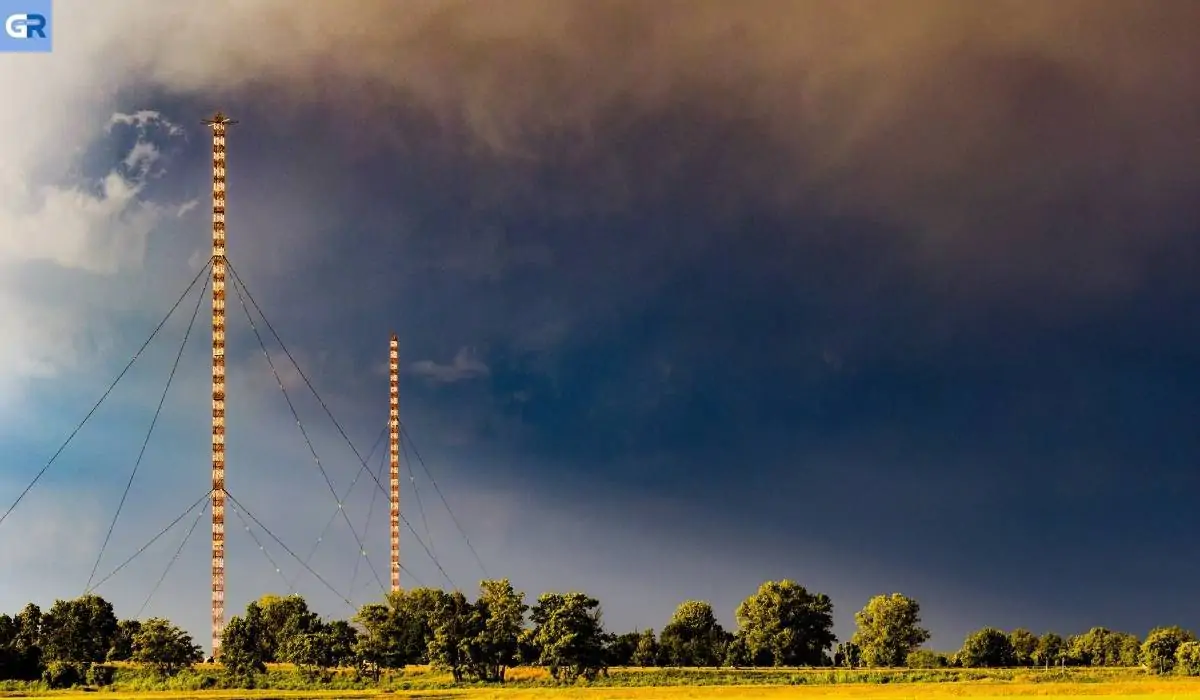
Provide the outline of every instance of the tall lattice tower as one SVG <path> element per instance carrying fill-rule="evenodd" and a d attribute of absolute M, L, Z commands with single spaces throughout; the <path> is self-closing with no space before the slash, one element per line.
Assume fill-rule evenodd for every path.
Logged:
<path fill-rule="evenodd" d="M 213 217 L 212 222 L 212 267 L 211 271 L 212 293 L 212 481 L 211 501 L 212 507 L 211 560 L 212 585 L 211 594 L 212 651 L 214 659 L 219 657 L 221 640 L 225 619 L 225 561 L 224 538 L 225 484 L 225 322 L 226 240 L 225 224 L 226 188 L 226 158 L 225 135 L 227 126 L 237 123 L 218 111 L 213 117 L 203 120 L 213 131 L 212 154 L 213 173 L 212 190 Z"/>
<path fill-rule="evenodd" d="M 400 433 L 399 410 L 399 360 L 398 337 L 394 332 L 390 339 L 389 365 L 390 385 L 389 418 L 390 493 L 390 535 L 391 567 L 390 582 L 392 591 L 398 591 L 400 587 L 399 515 L 400 511 L 399 490 L 399 447 Z"/>

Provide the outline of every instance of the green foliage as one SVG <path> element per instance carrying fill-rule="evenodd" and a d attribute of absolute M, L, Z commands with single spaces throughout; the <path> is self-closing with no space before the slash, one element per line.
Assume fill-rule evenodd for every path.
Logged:
<path fill-rule="evenodd" d="M 647 629 L 638 636 L 636 646 L 629 662 L 631 666 L 647 668 L 657 666 L 659 657 L 659 647 L 653 629 Z"/>
<path fill-rule="evenodd" d="M 527 630 L 523 630 L 518 639 L 518 654 L 521 666 L 536 666 L 540 655 L 540 650 L 534 645 L 530 636 Z"/>
<path fill-rule="evenodd" d="M 832 631 L 833 625 L 832 616 L 833 604 L 827 595 L 819 593 L 811 594 L 803 587 L 789 580 L 769 581 L 762 584 L 756 593 L 747 598 L 737 608 L 736 617 L 742 629 L 752 662 L 757 665 L 791 666 L 822 665 L 826 657 L 824 653 L 832 648 L 837 639 Z"/>
<path fill-rule="evenodd" d="M 39 607 L 35 604 L 29 602 L 15 618 L 16 630 L 16 643 L 23 648 L 41 647 L 43 643 L 43 614 Z"/>
<path fill-rule="evenodd" d="M 359 635 L 355 647 L 355 654 L 364 672 L 377 679 L 381 669 L 401 664 L 405 658 L 400 650 L 400 633 L 395 631 L 393 609 L 385 604 L 368 604 L 361 607 L 356 614 L 354 620 L 363 628 L 363 633 Z"/>
<path fill-rule="evenodd" d="M 231 677 L 249 680 L 256 674 L 266 672 L 266 631 L 261 609 L 255 601 L 247 606 L 246 614 L 242 617 L 236 616 L 229 620 L 222 634 L 219 660 Z"/>
<path fill-rule="evenodd" d="M 332 646 L 323 632 L 305 632 L 288 635 L 285 639 L 282 646 L 277 652 L 281 659 L 294 664 L 300 672 L 308 678 L 326 678 L 328 670 L 335 664 L 332 653 Z"/>
<path fill-rule="evenodd" d="M 1033 658 L 1035 664 L 1048 668 L 1053 665 L 1064 663 L 1067 652 L 1067 642 L 1058 634 L 1051 632 L 1047 632 L 1038 638 L 1038 643 Z"/>
<path fill-rule="evenodd" d="M 466 641 L 469 673 L 480 680 L 504 682 L 506 668 L 517 664 L 519 655 L 518 639 L 523 629 L 525 614 L 529 607 L 524 601 L 525 593 L 515 591 L 507 579 L 481 581 L 479 597 L 469 613 L 473 618 L 467 626 L 473 633 Z"/>
<path fill-rule="evenodd" d="M 282 650 L 294 636 L 319 632 L 319 617 L 310 611 L 304 598 L 296 593 L 285 597 L 269 594 L 261 597 L 258 603 L 262 615 L 263 631 L 264 660 L 269 663 L 284 660 Z"/>
<path fill-rule="evenodd" d="M 508 668 L 519 663 L 522 653 L 519 640 L 527 607 L 524 602 L 524 593 L 516 592 L 507 579 L 491 581 L 481 581 L 479 598 L 472 604 L 459 591 L 449 594 L 438 591 L 432 596 L 423 593 L 419 612 L 409 616 L 407 626 L 396 626 L 394 640 L 400 640 L 406 633 L 426 639 L 427 656 L 435 667 L 449 671 L 456 682 L 469 678 L 475 680 L 503 682 Z M 371 639 L 381 639 L 380 634 Z"/>
<path fill-rule="evenodd" d="M 1068 641 L 1068 656 L 1072 662 L 1080 665 L 1103 666 L 1137 666 L 1140 662 L 1140 643 L 1134 635 L 1112 631 L 1102 627 L 1094 627 L 1084 634 L 1071 637 Z"/>
<path fill-rule="evenodd" d="M 834 644 L 831 600 L 789 581 L 766 582 L 736 608 L 739 629 L 735 635 L 723 631 L 710 604 L 700 601 L 684 601 L 658 638 L 652 630 L 612 636 L 603 631 L 599 601 L 582 593 L 544 593 L 531 610 L 508 580 L 483 581 L 475 602 L 460 594 L 427 588 L 389 594 L 383 603 L 364 605 L 354 617 L 360 629 L 345 620 L 322 621 L 300 596 L 264 596 L 226 626 L 220 657 L 225 673 L 199 666 L 200 650 L 186 633 L 162 619 L 117 621 L 110 604 L 94 594 L 56 603 L 45 614 L 33 603 L 14 616 L 0 614 L 0 691 L 41 692 L 83 684 L 120 691 L 151 690 L 195 691 L 211 688 L 316 689 L 316 683 L 329 690 L 407 690 L 443 688 L 465 681 L 494 681 L 536 686 L 581 680 L 600 685 L 888 683 L 995 679 L 1031 682 L 1097 682 L 1112 678 L 1117 666 L 1130 668 L 1143 662 L 1151 672 L 1200 675 L 1200 644 L 1190 632 L 1176 627 L 1154 629 L 1143 644 L 1136 636 L 1099 627 L 1066 639 L 1049 632 L 1038 639 L 1022 628 L 1006 634 L 989 627 L 969 635 L 953 657 L 918 648 L 929 636 L 921 627 L 918 603 L 899 594 L 876 596 L 855 616 L 859 628 L 851 641 L 837 645 L 832 660 L 827 653 Z M 100 666 L 102 658 L 131 661 L 134 665 Z M 532 664 L 545 668 L 509 673 L 513 667 Z M 669 667 L 632 672 L 615 666 Z M 295 670 L 266 665 L 272 660 L 289 662 Z M 865 655 L 873 670 L 855 671 Z M 1013 665 L 1046 667 L 1023 672 Z M 428 660 L 435 670 L 412 667 Z M 839 668 L 802 669 L 832 663 Z M 896 667 L 901 652 L 907 669 Z"/>
<path fill-rule="evenodd" d="M 920 625 L 920 607 L 916 600 L 897 593 L 872 597 L 855 616 L 858 628 L 851 641 L 860 649 L 863 662 L 870 666 L 896 667 L 904 665 L 909 655 L 929 639 L 930 633 Z"/>
<path fill-rule="evenodd" d="M 0 615 L 0 680 L 8 680 L 31 681 L 40 678 L 44 669 L 42 662 L 42 654 L 37 637 L 37 630 L 40 625 L 40 611 L 36 606 L 32 606 L 34 614 L 32 615 L 34 630 L 31 635 L 28 627 L 29 617 L 22 618 L 23 613 L 16 616 Z"/>
<path fill-rule="evenodd" d="M 355 652 L 365 671 L 373 677 L 377 677 L 380 669 L 401 668 L 409 664 L 428 662 L 428 646 L 432 638 L 433 618 L 443 602 L 444 592 L 426 587 L 389 593 L 384 604 L 368 604 L 361 607 L 354 619 L 362 628 L 362 633 L 357 639 Z"/>
<path fill-rule="evenodd" d="M 40 636 L 45 659 L 52 661 L 68 661 L 84 663 L 100 663 L 105 661 L 118 629 L 118 622 L 111 603 L 98 596 L 89 594 L 73 600 L 57 600 L 48 612 L 42 617 Z"/>
<path fill-rule="evenodd" d="M 679 605 L 668 624 L 664 627 L 659 637 L 659 644 L 663 660 L 669 665 L 691 667 L 719 666 L 724 659 L 729 637 L 716 619 L 712 606 L 708 602 L 691 600 Z"/>
<path fill-rule="evenodd" d="M 835 650 L 833 661 L 834 666 L 850 668 L 855 668 L 862 665 L 862 656 L 861 651 L 857 644 L 850 642 L 846 642 L 838 644 Z"/>
<path fill-rule="evenodd" d="M 106 658 L 107 661 L 127 661 L 132 658 L 133 650 L 133 637 L 140 630 L 141 624 L 138 620 L 120 620 L 110 648 Z"/>
<path fill-rule="evenodd" d="M 1176 672 L 1182 675 L 1193 676 L 1200 676 L 1200 642 L 1196 641 L 1185 641 L 1180 644 L 1176 652 L 1175 665 Z"/>
<path fill-rule="evenodd" d="M 350 623 L 344 620 L 334 620 L 322 627 L 322 633 L 324 637 L 324 641 L 329 647 L 328 653 L 334 666 L 345 667 L 353 665 L 356 660 L 356 649 L 359 633 Z"/>
<path fill-rule="evenodd" d="M 42 676 L 43 681 L 50 689 L 68 689 L 83 684 L 86 678 L 88 669 L 86 665 L 80 662 L 60 661 L 52 661 L 47 666 Z"/>
<path fill-rule="evenodd" d="M 958 654 L 959 661 L 964 668 L 1000 668 L 1014 665 L 1014 651 L 1010 638 L 1002 631 L 995 628 L 987 627 L 970 634 L 964 641 L 962 648 Z"/>
<path fill-rule="evenodd" d="M 618 635 L 610 635 L 606 641 L 605 648 L 606 662 L 609 667 L 625 667 L 633 665 L 632 660 L 641 638 L 641 634 L 637 632 L 631 632 Z"/>
<path fill-rule="evenodd" d="M 1141 661 L 1141 642 L 1137 636 L 1129 633 L 1121 633 L 1119 660 L 1119 666 L 1128 667 L 1135 667 L 1140 665 Z"/>
<path fill-rule="evenodd" d="M 752 661 L 749 647 L 745 639 L 745 635 L 739 632 L 732 635 L 726 647 L 726 651 L 724 665 L 735 668 L 750 666 Z"/>
<path fill-rule="evenodd" d="M 531 609 L 531 619 L 535 628 L 526 632 L 529 639 L 540 651 L 539 664 L 548 668 L 552 677 L 558 680 L 573 681 L 579 678 L 594 680 L 600 672 L 606 668 L 603 644 L 603 633 L 599 601 L 582 593 L 546 593 L 539 597 L 537 604 Z"/>
<path fill-rule="evenodd" d="M 924 649 L 918 649 L 909 653 L 906 658 L 906 667 L 916 669 L 929 669 L 946 668 L 950 666 L 950 659 L 944 654 Z"/>
<path fill-rule="evenodd" d="M 1141 662 L 1151 671 L 1157 673 L 1168 673 L 1174 670 L 1179 647 L 1184 643 L 1197 640 L 1193 633 L 1177 626 L 1155 628 L 1147 636 L 1141 647 Z"/>
<path fill-rule="evenodd" d="M 112 685 L 116 675 L 116 670 L 113 666 L 97 664 L 93 664 L 88 670 L 86 680 L 87 684 L 96 687 L 104 687 Z"/>
<path fill-rule="evenodd" d="M 1039 639 L 1027 629 L 1019 628 L 1009 632 L 1009 637 L 1013 650 L 1013 663 L 1017 666 L 1030 666 L 1034 665 L 1038 649 Z"/>
<path fill-rule="evenodd" d="M 160 618 L 151 618 L 142 624 L 132 640 L 132 661 L 148 665 L 163 677 L 171 676 L 203 659 L 200 647 L 193 642 L 192 637 L 181 629 Z"/>
<path fill-rule="evenodd" d="M 432 636 L 429 643 L 428 652 L 430 661 L 435 667 L 449 671 L 456 682 L 462 681 L 464 676 L 464 668 L 470 663 L 468 642 L 478 631 L 473 607 L 461 592 L 456 591 L 451 594 L 442 594 L 440 603 L 432 618 Z"/>

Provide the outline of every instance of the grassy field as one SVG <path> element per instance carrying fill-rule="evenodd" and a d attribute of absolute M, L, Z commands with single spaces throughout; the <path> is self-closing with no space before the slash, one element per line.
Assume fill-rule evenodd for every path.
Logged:
<path fill-rule="evenodd" d="M 201 667 L 196 674 L 171 680 L 172 688 L 153 687 L 144 674 L 125 668 L 113 686 L 100 689 L 49 691 L 34 686 L 0 689 L 0 697 L 50 697 L 65 700 L 193 700 L 282 700 L 390 697 L 435 700 L 739 700 L 747 699 L 910 700 L 965 698 L 983 700 L 1028 696 L 1048 698 L 1074 696 L 1128 700 L 1200 700 L 1200 678 L 1150 676 L 1134 669 L 1069 669 L 1065 672 L 1026 670 L 969 671 L 959 670 L 921 671 L 873 671 L 857 672 L 797 669 L 732 670 L 726 669 L 614 669 L 609 676 L 594 683 L 554 687 L 541 669 L 513 669 L 509 683 L 502 686 L 469 685 L 453 686 L 443 674 L 415 667 L 383 680 L 379 687 L 362 687 L 347 676 L 325 684 L 307 682 L 288 669 L 274 668 L 256 689 L 203 689 L 194 686 L 216 670 Z"/>
<path fill-rule="evenodd" d="M 45 694 L 66 700 L 102 697 L 108 700 L 255 700 L 318 698 L 365 698 L 383 695 L 397 698 L 463 700 L 746 700 L 754 697 L 769 700 L 815 699 L 842 700 L 911 700 L 965 698 L 976 700 L 1002 699 L 1024 696 L 1045 698 L 1083 696 L 1096 700 L 1107 698 L 1126 700 L 1200 700 L 1200 680 L 1175 680 L 1128 683 L 1072 684 L 1015 683 L 997 684 L 966 682 L 952 685 L 915 683 L 901 685 L 769 686 L 577 687 L 550 688 L 540 687 L 472 688 L 418 691 L 282 691 L 276 690 L 198 691 L 94 692 L 64 691 Z"/>

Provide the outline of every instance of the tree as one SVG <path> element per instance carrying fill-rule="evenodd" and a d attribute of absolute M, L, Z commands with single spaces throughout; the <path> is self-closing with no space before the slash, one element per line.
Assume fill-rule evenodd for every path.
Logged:
<path fill-rule="evenodd" d="M 1068 635 L 1064 640 L 1064 647 L 1062 653 L 1063 659 L 1062 664 L 1064 667 L 1069 665 L 1072 666 L 1081 664 L 1080 654 L 1082 653 L 1080 649 L 1080 639 L 1081 635 Z"/>
<path fill-rule="evenodd" d="M 726 646 L 726 650 L 724 664 L 729 667 L 738 668 L 752 665 L 751 655 L 743 633 L 739 631 L 730 637 Z"/>
<path fill-rule="evenodd" d="M 1010 641 L 1013 648 L 1014 656 L 1013 663 L 1018 666 L 1032 666 L 1035 662 L 1039 640 L 1032 632 L 1022 627 L 1009 632 Z"/>
<path fill-rule="evenodd" d="M 752 662 L 756 665 L 795 666 L 805 665 L 816 666 L 822 664 L 836 640 L 833 632 L 832 603 L 827 595 L 819 593 L 811 594 L 803 587 L 789 580 L 776 582 L 769 581 L 762 584 L 756 593 L 750 596 L 738 606 L 736 616 L 745 638 Z"/>
<path fill-rule="evenodd" d="M 118 622 L 110 602 L 96 595 L 88 594 L 73 600 L 57 600 L 48 612 L 43 616 L 41 634 L 45 656 L 49 660 L 83 663 L 99 663 L 105 660 L 117 632 Z"/>
<path fill-rule="evenodd" d="M 646 668 L 657 666 L 659 657 L 659 649 L 655 634 L 653 629 L 647 629 L 639 635 L 634 651 L 629 661 L 632 666 Z"/>
<path fill-rule="evenodd" d="M 230 619 L 222 633 L 221 648 L 219 660 L 229 673 L 236 677 L 247 678 L 266 671 L 267 634 L 261 608 L 256 601 L 248 604 L 245 617 L 236 616 Z"/>
<path fill-rule="evenodd" d="M 172 676 L 185 668 L 189 668 L 203 659 L 203 655 L 199 646 L 194 643 L 192 637 L 181 629 L 160 618 L 151 618 L 142 624 L 132 639 L 132 660 L 150 666 L 162 677 Z"/>
<path fill-rule="evenodd" d="M 1141 662 L 1141 641 L 1136 635 L 1129 633 L 1117 633 L 1116 635 L 1119 641 L 1118 665 L 1125 667 L 1132 667 L 1139 666 Z"/>
<path fill-rule="evenodd" d="M 21 615 L 14 617 L 0 614 L 0 680 L 32 681 L 40 678 L 44 669 L 41 658 L 41 648 L 35 644 L 30 644 L 31 638 L 23 629 Z M 40 621 L 40 609 L 36 614 Z M 36 643 L 36 635 L 31 640 Z"/>
<path fill-rule="evenodd" d="M 326 630 L 305 632 L 285 636 L 283 644 L 278 650 L 281 660 L 294 664 L 305 678 L 325 677 L 328 670 L 335 665 L 330 638 Z"/>
<path fill-rule="evenodd" d="M 40 649 L 44 646 L 43 621 L 44 616 L 39 606 L 33 603 L 28 603 L 14 619 L 16 627 L 16 643 L 23 648 L 27 649 L 36 648 Z"/>
<path fill-rule="evenodd" d="M 354 617 L 354 621 L 360 625 L 362 630 L 358 637 L 354 648 L 356 660 L 361 669 L 377 681 L 381 668 L 389 667 L 392 659 L 398 656 L 395 646 L 395 637 L 389 628 L 391 623 L 391 611 L 389 606 L 385 604 L 372 603 L 361 606 Z"/>
<path fill-rule="evenodd" d="M 582 593 L 544 593 L 530 612 L 534 628 L 526 632 L 529 640 L 540 649 L 539 664 L 547 667 L 554 679 L 570 681 L 580 677 L 590 681 L 606 668 L 603 645 L 603 630 L 600 620 L 599 601 Z"/>
<path fill-rule="evenodd" d="M 483 680 L 504 681 L 506 669 L 518 662 L 518 640 L 524 625 L 524 617 L 528 607 L 524 601 L 525 594 L 514 590 L 508 579 L 481 581 L 480 594 L 470 613 L 476 618 L 470 626 L 475 633 L 468 641 L 468 655 L 477 668 L 475 674 Z"/>
<path fill-rule="evenodd" d="M 676 666 L 718 666 L 725 656 L 726 633 L 716 619 L 712 606 L 708 602 L 691 600 L 679 605 L 668 624 L 664 627 L 659 637 L 659 644 L 668 664 Z"/>
<path fill-rule="evenodd" d="M 141 629 L 141 623 L 137 620 L 120 620 L 110 648 L 106 657 L 106 661 L 127 661 L 132 658 L 133 650 L 133 637 Z"/>
<path fill-rule="evenodd" d="M 1072 659 L 1081 665 L 1102 666 L 1118 666 L 1137 665 L 1140 654 L 1140 644 L 1135 636 L 1124 633 L 1111 631 L 1103 627 L 1094 627 L 1087 632 L 1071 638 L 1069 645 L 1069 653 Z"/>
<path fill-rule="evenodd" d="M 389 594 L 389 600 L 405 622 L 409 643 L 416 659 L 413 663 L 428 662 L 428 644 L 432 640 L 434 618 L 445 602 L 447 594 L 441 590 L 430 588 L 415 588 L 400 594 Z"/>
<path fill-rule="evenodd" d="M 462 682 L 464 675 L 464 669 L 472 662 L 469 653 L 469 640 L 473 638 L 477 629 L 473 606 L 461 592 L 456 591 L 451 594 L 443 594 L 441 602 L 433 617 L 432 626 L 432 636 L 428 648 L 429 660 L 435 667 L 450 671 L 455 682 Z"/>
<path fill-rule="evenodd" d="M 447 594 L 427 587 L 389 593 L 384 603 L 363 605 L 353 619 L 364 629 L 356 643 L 356 653 L 360 662 L 376 678 L 380 668 L 398 668 L 428 660 L 428 648 L 433 636 L 432 621 Z"/>
<path fill-rule="evenodd" d="M 1052 665 L 1061 663 L 1065 660 L 1066 650 L 1066 641 L 1058 634 L 1051 632 L 1047 632 L 1038 639 L 1038 644 L 1034 656 L 1034 662 L 1047 668 Z"/>
<path fill-rule="evenodd" d="M 843 666 L 849 668 L 854 668 L 862 665 L 862 654 L 858 645 L 851 641 L 837 644 L 834 655 L 833 662 L 835 666 Z"/>
<path fill-rule="evenodd" d="M 261 597 L 258 603 L 262 615 L 265 662 L 282 661 L 281 651 L 292 636 L 319 632 L 320 624 L 319 617 L 310 611 L 304 598 L 297 594 L 282 596 L 270 594 Z"/>
<path fill-rule="evenodd" d="M 323 630 L 329 649 L 330 656 L 334 666 L 343 667 L 351 666 L 355 660 L 355 651 L 358 638 L 358 631 L 345 620 L 334 620 L 326 625 Z"/>
<path fill-rule="evenodd" d="M 635 631 L 611 636 L 605 646 L 606 663 L 610 667 L 627 667 L 633 665 L 631 661 L 641 639 L 641 634 Z"/>
<path fill-rule="evenodd" d="M 910 668 L 925 669 L 943 668 L 949 665 L 949 661 L 945 655 L 926 649 L 917 649 L 908 654 L 905 665 Z"/>
<path fill-rule="evenodd" d="M 1158 673 L 1168 673 L 1174 670 L 1179 647 L 1184 643 L 1197 641 L 1195 635 L 1189 631 L 1177 626 L 1159 627 L 1150 631 L 1141 647 L 1141 661 L 1150 671 Z"/>
<path fill-rule="evenodd" d="M 1179 645 L 1176 653 L 1175 666 L 1176 672 L 1182 675 L 1192 676 L 1196 676 L 1200 675 L 1200 642 L 1196 641 L 1185 641 Z"/>
<path fill-rule="evenodd" d="M 980 667 L 999 668 L 1013 665 L 1014 651 L 1009 636 L 999 629 L 987 627 L 970 634 L 964 641 L 962 648 L 959 653 L 959 659 L 962 666 L 970 668 Z"/>
<path fill-rule="evenodd" d="M 929 631 L 921 626 L 919 603 L 915 600 L 899 593 L 888 595 L 879 595 L 870 599 L 861 611 L 854 615 L 858 628 L 851 641 L 861 650 L 863 662 L 870 666 L 896 667 L 905 665 L 908 655 L 930 639 Z"/>
<path fill-rule="evenodd" d="M 540 655 L 540 651 L 533 642 L 528 630 L 523 630 L 518 640 L 518 656 L 520 661 L 520 665 L 527 666 L 533 666 L 537 665 Z"/>

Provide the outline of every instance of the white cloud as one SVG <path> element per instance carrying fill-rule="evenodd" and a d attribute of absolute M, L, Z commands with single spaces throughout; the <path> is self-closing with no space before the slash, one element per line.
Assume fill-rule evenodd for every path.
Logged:
<path fill-rule="evenodd" d="M 182 128 L 163 117 L 158 111 L 150 110 L 141 110 L 133 114 L 116 113 L 110 118 L 108 126 L 109 130 L 118 125 L 127 125 L 135 127 L 144 133 L 153 128 L 159 128 L 164 130 L 172 136 L 184 136 L 185 132 Z"/>
<path fill-rule="evenodd" d="M 102 278 L 142 266 L 149 234 L 165 220 L 176 217 L 184 207 L 147 202 L 142 194 L 155 166 L 161 164 L 162 152 L 147 129 L 156 123 L 146 112 L 132 121 L 139 127 L 138 138 L 114 167 L 93 182 L 62 184 L 63 176 L 38 185 L 38 163 L 15 160 L 0 165 L 0 180 L 8 184 L 0 203 L 0 328 L 6 341 L 0 353 L 0 394 L 5 402 L 17 403 L 25 379 L 50 376 L 75 362 L 74 344 L 93 327 L 89 321 L 98 275 Z M 162 133 L 175 133 L 175 127 L 159 119 Z M 102 122 L 98 122 L 90 137 L 102 136 Z M 53 286 L 47 281 L 54 274 Z"/>
<path fill-rule="evenodd" d="M 0 395 L 7 394 L 15 388 L 10 382 L 17 377 L 44 377 L 52 375 L 55 369 L 72 355 L 61 339 L 70 335 L 70 323 L 66 315 L 52 305 L 40 304 L 35 300 L 24 299 L 0 286 L 0 336 L 6 340 L 0 346 L 0 365 L 6 369 L 0 373 Z"/>
<path fill-rule="evenodd" d="M 37 192 L 24 192 L 27 205 L 37 200 L 32 210 L 16 211 L 9 209 L 0 213 L 0 261 L 11 264 L 46 260 L 62 267 L 100 273 L 114 274 L 124 263 L 137 264 L 141 258 L 145 237 L 161 215 L 155 206 L 138 201 L 142 182 L 127 179 L 116 171 L 112 171 L 100 180 L 98 194 L 80 188 L 46 187 Z"/>
<path fill-rule="evenodd" d="M 127 168 L 136 173 L 143 174 L 147 174 L 153 164 L 159 160 L 161 153 L 154 144 L 147 142 L 139 142 L 129 153 L 125 158 L 124 163 Z"/>
<path fill-rule="evenodd" d="M 409 367 L 409 372 L 437 383 L 451 383 L 488 376 L 491 369 L 467 348 L 463 347 L 458 352 L 450 364 L 440 364 L 430 360 L 423 360 L 413 363 Z"/>
<path fill-rule="evenodd" d="M 0 332 L 6 340 L 0 351 L 0 411 L 21 404 L 29 379 L 50 377 L 76 364 L 82 355 L 75 349 L 83 343 L 103 347 L 105 339 L 90 337 L 109 322 L 108 310 L 162 304 L 142 274 L 128 274 L 144 266 L 148 238 L 162 224 L 186 213 L 195 203 L 166 204 L 146 200 L 146 185 L 163 175 L 171 148 L 185 133 L 156 110 L 114 111 L 118 90 L 130 86 L 120 66 L 107 59 L 97 61 L 101 48 L 112 36 L 112 23 L 125 12 L 81 4 L 56 16 L 66 41 L 51 54 L 6 56 L 0 86 L 4 94 L 21 96 L 0 112 L 0 265 Z M 91 152 L 117 138 L 122 150 L 96 174 Z M 161 277 L 179 278 L 173 270 Z"/>
<path fill-rule="evenodd" d="M 192 199 L 180 205 L 175 214 L 177 217 L 181 218 L 200 204 L 198 199 Z"/>

